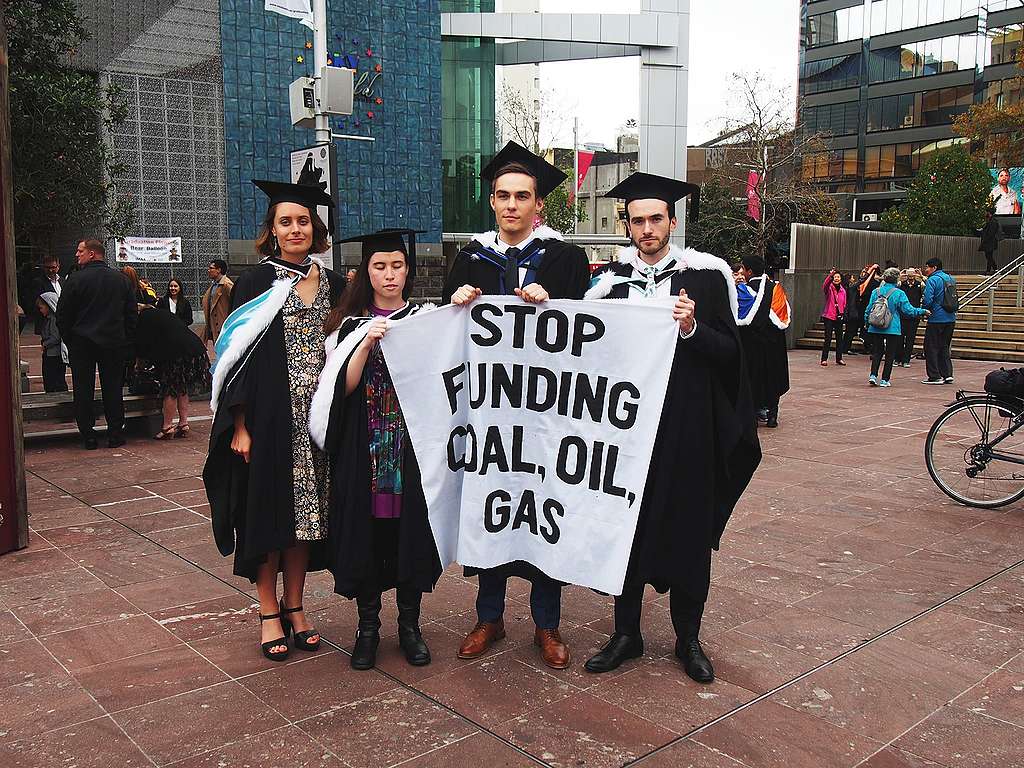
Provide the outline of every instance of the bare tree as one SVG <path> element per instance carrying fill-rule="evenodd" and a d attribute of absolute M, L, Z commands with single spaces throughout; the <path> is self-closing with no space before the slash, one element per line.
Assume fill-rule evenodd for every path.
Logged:
<path fill-rule="evenodd" d="M 553 148 L 552 143 L 572 124 L 571 109 L 566 109 L 566 100 L 551 89 L 541 90 L 535 99 L 503 81 L 496 117 L 498 135 L 509 138 L 536 153 L 542 155 Z"/>
<path fill-rule="evenodd" d="M 721 184 L 735 188 L 745 188 L 750 170 L 758 174 L 754 190 L 760 202 L 760 222 L 744 217 L 751 234 L 750 245 L 758 255 L 770 256 L 772 245 L 788 241 L 790 225 L 794 222 L 834 224 L 839 215 L 835 201 L 803 174 L 804 162 L 827 150 L 823 135 L 809 133 L 796 123 L 795 109 L 789 91 L 776 86 L 761 75 L 733 74 L 730 79 L 730 103 L 735 105 L 733 115 L 723 120 L 722 135 L 728 137 L 721 167 L 712 172 Z"/>

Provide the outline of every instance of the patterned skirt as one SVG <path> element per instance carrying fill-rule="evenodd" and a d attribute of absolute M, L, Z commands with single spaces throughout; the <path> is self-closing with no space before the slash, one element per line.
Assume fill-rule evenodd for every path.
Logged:
<path fill-rule="evenodd" d="M 208 391 L 211 387 L 210 362 L 207 354 L 203 353 L 190 358 L 183 358 L 166 363 L 162 363 L 157 366 L 157 371 L 160 384 L 160 396 L 165 397 L 179 397 Z"/>

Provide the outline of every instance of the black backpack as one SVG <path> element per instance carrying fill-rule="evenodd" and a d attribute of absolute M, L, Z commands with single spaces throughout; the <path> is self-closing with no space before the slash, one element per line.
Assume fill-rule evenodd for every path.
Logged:
<path fill-rule="evenodd" d="M 954 313 L 959 310 L 959 301 L 957 285 L 955 279 L 951 277 L 945 281 L 941 304 L 942 308 L 947 312 Z"/>

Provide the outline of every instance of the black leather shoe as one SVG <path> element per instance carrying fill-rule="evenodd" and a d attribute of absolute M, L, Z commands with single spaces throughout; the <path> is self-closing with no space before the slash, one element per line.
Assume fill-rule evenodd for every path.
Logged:
<path fill-rule="evenodd" d="M 768 413 L 767 419 L 765 425 L 768 428 L 778 428 L 778 409 L 771 409 Z"/>
<path fill-rule="evenodd" d="M 352 668 L 358 670 L 369 670 L 375 666 L 376 656 L 380 638 L 378 629 L 358 629 L 350 663 Z"/>
<path fill-rule="evenodd" d="M 113 437 L 108 439 L 107 447 L 112 449 L 120 447 L 126 445 L 126 440 L 122 437 Z"/>
<path fill-rule="evenodd" d="M 685 640 L 677 640 L 675 648 L 675 655 L 682 661 L 685 671 L 690 678 L 699 683 L 711 683 L 714 679 L 714 670 L 710 661 L 704 653 L 699 640 L 695 635 Z"/>
<path fill-rule="evenodd" d="M 98 447 L 98 443 L 95 437 L 84 438 L 83 444 L 84 450 L 96 450 Z"/>
<path fill-rule="evenodd" d="M 614 670 L 627 660 L 643 656 L 644 650 L 642 636 L 638 635 L 633 636 L 616 633 L 612 636 L 599 652 L 586 661 L 584 667 L 590 673 L 602 673 Z"/>

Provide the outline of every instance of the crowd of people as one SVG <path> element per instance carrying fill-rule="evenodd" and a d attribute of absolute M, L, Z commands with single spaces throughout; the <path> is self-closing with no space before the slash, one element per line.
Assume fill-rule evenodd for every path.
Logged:
<path fill-rule="evenodd" d="M 330 200 L 312 187 L 261 181 L 269 206 L 256 242 L 262 262 L 238 276 L 228 304 L 230 316 L 217 343 L 211 407 L 215 413 L 204 476 L 218 548 L 234 558 L 234 572 L 255 582 L 259 599 L 262 653 L 271 661 L 320 647 L 321 637 L 303 610 L 304 580 L 308 571 L 329 568 L 337 593 L 355 600 L 358 624 L 350 665 L 358 671 L 373 668 L 380 640 L 382 592 L 396 589 L 399 646 L 411 666 L 431 663 L 431 654 L 420 628 L 421 595 L 434 587 L 442 571 L 405 415 L 430 404 L 414 400 L 399 402 L 379 342 L 394 321 L 417 312 L 409 300 L 416 274 L 415 232 L 391 229 L 359 236 L 363 257 L 348 280 L 310 256 L 321 251 L 327 230 L 315 211 Z M 625 200 L 632 246 L 592 277 L 584 251 L 545 226 L 534 227 L 546 195 L 565 179 L 563 172 L 512 142 L 481 173 L 497 227 L 477 237 L 456 255 L 443 289 L 443 302 L 468 307 L 483 294 L 506 295 L 532 305 L 552 299 L 672 297 L 672 318 L 678 329 L 672 374 L 622 594 L 615 598 L 615 630 L 603 649 L 584 663 L 589 673 L 605 673 L 645 653 L 640 625 L 645 585 L 670 593 L 670 614 L 677 639 L 675 653 L 689 677 L 706 684 L 715 674 L 698 638 L 710 579 L 711 553 L 761 457 L 737 311 L 737 291 L 723 260 L 670 244 L 677 202 L 696 190 L 690 184 L 642 173 L 633 174 L 608 194 Z M 559 632 L 562 584 L 531 564 L 520 562 L 465 571 L 478 579 L 476 621 L 454 653 L 461 659 L 477 659 L 505 637 L 505 594 L 510 575 L 528 580 L 537 651 L 547 667 L 563 670 L 571 664 L 571 651 Z M 750 280 L 762 294 L 775 290 L 759 264 L 751 263 Z M 203 307 L 216 305 L 219 288 L 212 287 Z"/>
<path fill-rule="evenodd" d="M 395 589 L 399 644 L 409 665 L 429 665 L 432 656 L 420 628 L 422 594 L 433 589 L 442 571 L 405 414 L 428 403 L 400 402 L 379 344 L 393 322 L 418 312 L 409 300 L 416 276 L 415 231 L 395 228 L 358 236 L 362 255 L 357 269 L 341 276 L 310 255 L 326 251 L 329 231 L 315 211 L 332 200 L 316 187 L 260 180 L 269 204 L 255 243 L 261 261 L 232 282 L 221 259 L 209 262 L 201 338 L 190 329 L 195 317 L 181 280 L 171 278 L 162 297 L 132 269 L 107 267 L 101 242 L 84 239 L 76 254 L 79 270 L 65 280 L 47 265 L 47 283 L 38 285 L 39 328 L 50 382 L 56 386 L 58 360 L 71 363 L 77 422 L 86 448 L 96 448 L 92 392 L 98 367 L 111 448 L 123 444 L 125 360 L 151 366 L 164 404 L 160 440 L 188 436 L 189 392 L 209 386 L 214 417 L 204 478 L 217 548 L 234 559 L 234 572 L 257 585 L 262 653 L 272 661 L 319 648 L 321 637 L 302 609 L 306 573 L 329 568 L 337 593 L 355 601 L 359 621 L 350 663 L 355 670 L 374 668 L 381 635 L 382 594 Z M 481 173 L 496 221 L 495 230 L 477 236 L 454 258 L 441 301 L 467 307 L 484 294 L 506 295 L 534 305 L 554 299 L 614 299 L 671 298 L 676 334 L 673 365 L 622 594 L 614 598 L 615 629 L 605 646 L 583 664 L 587 671 L 602 674 L 644 654 L 640 615 L 646 585 L 668 594 L 678 660 L 692 680 L 710 683 L 715 671 L 698 638 L 710 581 L 711 554 L 761 458 L 757 426 L 778 427 L 780 398 L 790 389 L 785 333 L 790 321 L 789 299 L 762 259 L 750 255 L 730 271 L 722 259 L 673 245 L 677 202 L 698 191 L 692 184 L 635 172 L 607 194 L 624 201 L 631 246 L 592 276 L 585 252 L 545 226 L 535 226 L 546 197 L 566 174 L 511 141 Z M 918 320 L 929 316 L 925 338 L 928 384 L 954 381 L 948 348 L 955 320 L 955 283 L 932 258 L 922 271 L 870 264 L 856 276 L 831 270 L 822 283 L 825 336 L 820 365 L 827 366 L 832 343 L 840 366 L 858 335 L 871 355 L 871 385 L 890 387 L 893 367 L 910 366 Z M 508 578 L 526 578 L 538 652 L 545 665 L 558 670 L 571 666 L 571 651 L 559 632 L 562 584 L 533 565 L 519 561 L 492 568 L 465 569 L 478 579 L 475 623 L 455 652 L 460 659 L 477 659 L 505 637 L 504 614 Z M 211 379 L 206 342 L 213 342 L 216 362 Z"/>
<path fill-rule="evenodd" d="M 109 448 L 124 445 L 124 386 L 144 392 L 147 382 L 162 399 L 163 423 L 155 439 L 188 436 L 189 394 L 210 390 L 209 360 L 205 341 L 215 341 L 226 316 L 232 284 L 226 277 L 227 263 L 218 259 L 209 263 L 210 287 L 203 296 L 204 325 L 202 338 L 191 330 L 195 317 L 182 281 L 171 277 L 161 298 L 149 280 L 127 264 L 117 271 L 106 264 L 103 244 L 95 239 L 80 240 L 75 255 L 77 270 L 62 277 L 60 260 L 55 256 L 45 257 L 38 276 L 22 280 L 19 286 L 19 307 L 30 306 L 36 311 L 21 314 L 22 327 L 31 321 L 40 340 L 44 392 L 67 392 L 67 368 L 71 368 L 75 420 L 85 448 L 92 450 L 98 446 L 93 405 L 98 370 Z"/>
<path fill-rule="evenodd" d="M 830 351 L 834 349 L 836 365 L 845 366 L 844 356 L 859 354 L 852 346 L 859 336 L 865 354 L 870 356 L 871 364 L 868 382 L 871 386 L 890 387 L 893 367 L 911 368 L 920 321 L 927 316 L 923 356 L 926 362 L 925 384 L 948 384 L 954 382 L 950 350 L 958 305 L 955 279 L 944 271 L 941 258 L 929 258 L 921 270 L 911 267 L 902 269 L 888 261 L 884 269 L 877 264 L 866 265 L 859 274 L 845 275 L 834 268 L 826 275 L 822 286 L 823 302 L 820 316 L 825 328 L 819 365 L 827 368 Z"/>

